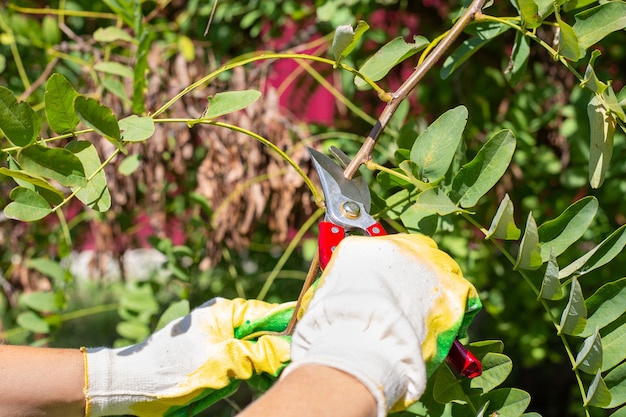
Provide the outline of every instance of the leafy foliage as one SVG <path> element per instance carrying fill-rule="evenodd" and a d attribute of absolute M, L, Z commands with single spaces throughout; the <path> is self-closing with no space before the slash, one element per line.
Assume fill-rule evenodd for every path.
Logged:
<path fill-rule="evenodd" d="M 580 398 L 575 415 L 592 415 L 596 409 L 611 409 L 615 417 L 626 414 L 626 353 L 619 342 L 626 331 L 626 280 L 610 261 L 621 259 L 626 240 L 623 193 L 624 161 L 612 157 L 623 151 L 626 118 L 624 80 L 610 81 L 623 48 L 626 9 L 621 0 L 601 3 L 522 0 L 483 8 L 465 29 L 465 37 L 446 57 L 437 77 L 416 86 L 419 104 L 409 95 L 393 95 L 394 88 L 406 79 L 419 52 L 418 69 L 445 39 L 447 28 L 418 27 L 429 32 L 418 36 L 410 20 L 401 20 L 390 33 L 377 15 L 385 6 L 407 18 L 423 6 L 391 1 L 326 1 L 310 6 L 297 1 L 259 2 L 220 1 L 216 9 L 193 2 L 170 10 L 159 4 L 108 0 L 100 4 L 72 3 L 77 10 L 59 10 L 59 20 L 41 10 L 25 9 L 14 4 L 0 11 L 0 77 L 0 150 L 4 213 L 11 225 L 36 222 L 27 240 L 37 244 L 21 254 L 25 259 L 17 267 L 6 249 L 0 279 L 6 300 L 0 304 L 3 321 L 18 326 L 0 335 L 53 335 L 67 321 L 73 283 L 63 260 L 72 250 L 71 227 L 94 218 L 105 218 L 122 207 L 115 204 L 110 167 L 120 159 L 117 171 L 128 177 L 141 172 L 142 148 L 154 138 L 158 125 L 220 128 L 242 133 L 271 150 L 272 158 L 285 160 L 316 201 L 320 199 L 310 178 L 291 154 L 271 136 L 272 119 L 261 132 L 236 123 L 236 115 L 253 107 L 272 93 L 249 85 L 223 88 L 241 72 L 255 72 L 248 64 L 296 58 L 297 69 L 332 92 L 334 100 L 354 114 L 337 116 L 333 126 L 309 125 L 315 139 L 355 152 L 357 145 L 349 138 L 362 135 L 379 103 L 403 98 L 379 139 L 366 176 L 375 192 L 373 204 L 378 216 L 393 229 L 432 235 L 457 259 L 482 292 L 488 317 L 479 318 L 477 334 L 483 338 L 504 337 L 511 360 L 500 341 L 473 342 L 470 347 L 483 363 L 484 375 L 471 381 L 457 378 L 445 365 L 436 371 L 422 400 L 405 414 L 426 416 L 534 416 L 531 395 L 522 389 L 501 387 L 515 369 L 548 362 L 569 362 Z M 168 278 L 122 284 L 117 304 L 116 345 L 133 344 L 210 295 L 241 296 L 254 292 L 281 302 L 298 293 L 277 276 L 301 276 L 315 240 L 305 237 L 321 212 L 290 226 L 294 238 L 278 261 L 249 245 L 245 249 L 219 245 L 222 263 L 209 268 L 202 263 L 207 247 L 202 233 L 240 192 L 277 174 L 267 173 L 242 184 L 217 205 L 183 187 L 190 177 L 164 184 L 161 197 L 169 211 L 188 223 L 184 244 L 176 244 L 166 235 L 152 236 L 152 245 L 162 253 Z M 215 50 L 209 59 L 223 64 L 206 66 L 160 103 L 149 93 L 156 69 L 150 66 L 150 54 L 159 51 L 183 64 L 195 61 L 208 42 Z M 318 53 L 248 53 L 271 41 L 280 26 L 265 27 L 267 21 L 325 34 L 338 26 L 333 41 Z M 21 269 L 46 276 L 48 286 L 20 293 L 10 272 Z M 199 96 L 204 100 L 204 111 L 170 118 L 168 112 Z M 460 10 L 437 1 L 433 8 L 420 11 L 454 19 Z M 60 43 L 70 29 L 95 42 L 95 52 L 89 57 L 79 36 L 68 37 L 69 50 Z M 253 238 L 259 246 L 272 246 L 262 224 Z M 213 25 L 203 38 L 199 23 L 214 17 Z M 233 170 L 246 165 L 246 153 L 241 150 Z M 135 219 L 121 215 L 114 220 L 131 225 Z M 331 85 L 325 77 L 333 72 L 338 83 Z M 46 67 L 36 84 L 28 80 Z M 205 92 L 206 85 L 217 85 L 215 92 Z M 323 44 L 313 39 L 304 46 Z M 193 145 L 192 154 L 205 151 Z M 161 148 L 163 158 L 173 157 Z"/>

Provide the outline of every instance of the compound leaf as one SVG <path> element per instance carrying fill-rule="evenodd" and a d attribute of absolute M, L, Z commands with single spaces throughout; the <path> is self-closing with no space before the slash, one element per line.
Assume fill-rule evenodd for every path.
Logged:
<path fill-rule="evenodd" d="M 516 240 L 520 237 L 521 233 L 520 229 L 516 226 L 514 216 L 514 207 L 507 192 L 502 200 L 492 221 L 489 229 L 485 237 L 487 239 L 494 238 L 508 240 Z"/>
<path fill-rule="evenodd" d="M 87 182 L 83 165 L 78 157 L 68 150 L 57 148 L 50 148 L 40 145 L 34 144 L 22 149 L 17 157 L 20 164 L 26 172 L 33 175 L 52 179 L 67 187 L 85 186 Z"/>
<path fill-rule="evenodd" d="M 577 36 L 580 47 L 584 50 L 597 43 L 611 33 L 622 29 L 626 27 L 626 3 L 619 1 L 610 1 L 584 11 L 576 15 L 576 20 L 573 29 Z"/>
<path fill-rule="evenodd" d="M 601 369 L 603 360 L 603 352 L 601 339 L 598 329 L 594 333 L 587 337 L 576 357 L 575 363 L 574 367 L 584 372 L 590 374 L 594 374 Z"/>
<path fill-rule="evenodd" d="M 539 296 L 544 299 L 551 300 L 557 300 L 563 297 L 562 287 L 558 277 L 559 268 L 554 254 L 552 250 L 547 263 L 545 272 Z"/>
<path fill-rule="evenodd" d="M 541 266 L 542 262 L 541 257 L 541 248 L 539 244 L 537 228 L 535 220 L 530 212 L 527 219 L 525 231 L 521 241 L 514 269 L 535 269 Z"/>
<path fill-rule="evenodd" d="M 103 212 L 109 209 L 111 205 L 111 197 L 107 185 L 106 177 L 103 169 L 101 169 L 101 162 L 97 151 L 92 143 L 87 141 L 72 141 L 65 148 L 73 153 L 81 162 L 84 168 L 86 177 L 90 178 L 86 185 L 78 189 L 75 187 L 71 189 L 76 193 L 77 198 L 87 206 L 99 212 Z"/>
<path fill-rule="evenodd" d="M 598 371 L 595 376 L 588 390 L 586 399 L 585 406 L 603 407 L 607 407 L 611 402 L 611 393 L 601 375 L 601 371 Z"/>
<path fill-rule="evenodd" d="M 31 189 L 24 187 L 16 187 L 10 192 L 10 197 L 13 201 L 4 208 L 4 214 L 9 218 L 28 222 L 40 220 L 52 212 L 52 210 L 48 202 L 40 195 Z"/>
<path fill-rule="evenodd" d="M 592 296 L 587 299 L 585 303 L 588 314 L 587 324 L 585 328 L 580 334 L 581 337 L 586 337 L 592 334 L 596 328 L 601 329 L 614 321 L 626 312 L 626 277 L 604 285 L 597 290 Z"/>
<path fill-rule="evenodd" d="M 578 335 L 585 329 L 587 318 L 587 312 L 581 287 L 577 279 L 574 277 L 572 281 L 569 300 L 563 312 L 561 317 L 559 334 L 564 333 L 570 335 Z"/>
<path fill-rule="evenodd" d="M 0 129 L 13 144 L 23 147 L 32 143 L 38 136 L 41 126 L 41 122 L 31 107 L 25 102 L 18 102 L 12 91 L 4 87 L 0 86 Z"/>
<path fill-rule="evenodd" d="M 44 95 L 45 109 L 46 115 L 50 128 L 56 133 L 61 134 L 73 131 L 79 122 L 79 119 L 74 109 L 74 101 L 78 94 L 69 81 L 62 74 L 54 73 L 47 81 Z"/>

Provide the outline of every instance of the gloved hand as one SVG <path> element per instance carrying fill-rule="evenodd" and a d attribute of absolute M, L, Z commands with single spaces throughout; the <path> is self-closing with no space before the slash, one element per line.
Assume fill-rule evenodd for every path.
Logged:
<path fill-rule="evenodd" d="M 263 335 L 263 332 L 279 332 L 284 331 L 294 310 L 294 303 L 272 304 L 254 300 L 246 301 L 241 299 L 229 300 L 217 298 L 206 303 L 183 318 L 172 322 L 140 344 L 118 349 L 84 349 L 86 372 L 86 417 L 127 414 L 154 417 L 165 416 L 169 417 L 193 415 L 236 390 L 240 380 L 248 380 L 252 377 L 277 377 L 289 360 L 289 337 Z"/>
<path fill-rule="evenodd" d="M 304 364 L 320 364 L 339 369 L 357 378 L 369 389 L 377 400 L 379 417 L 385 416 L 388 410 L 395 411 L 405 409 L 419 399 L 425 388 L 427 376 L 444 360 L 457 334 L 463 336 L 467 326 L 481 305 L 475 288 L 463 277 L 459 267 L 447 254 L 439 250 L 433 240 L 421 235 L 398 234 L 378 237 L 355 236 L 344 239 L 337 248 L 318 283 L 318 290 L 308 292 L 299 314 L 304 312 L 292 338 L 291 356 L 292 362 L 284 371 L 283 376 Z"/>

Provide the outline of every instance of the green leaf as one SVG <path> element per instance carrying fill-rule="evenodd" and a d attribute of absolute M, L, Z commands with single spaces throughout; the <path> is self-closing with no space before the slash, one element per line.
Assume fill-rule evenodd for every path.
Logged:
<path fill-rule="evenodd" d="M 46 115 L 50 128 L 56 133 L 61 134 L 73 131 L 79 122 L 79 119 L 74 109 L 74 101 L 78 94 L 68 80 L 62 74 L 54 73 L 47 81 L 44 95 L 45 109 Z"/>
<path fill-rule="evenodd" d="M 539 240 L 542 246 L 541 255 L 543 263 L 549 259 L 551 250 L 554 251 L 555 257 L 561 254 L 574 243 L 583 236 L 597 212 L 598 208 L 598 203 L 596 198 L 592 196 L 587 196 L 570 205 L 562 214 L 555 219 L 546 222 L 538 227 Z"/>
<path fill-rule="evenodd" d="M 207 108 L 200 120 L 211 119 L 243 109 L 251 104 L 260 98 L 262 92 L 255 90 L 243 90 L 239 91 L 233 91 L 218 93 L 214 96 L 208 98 L 209 103 Z"/>
<path fill-rule="evenodd" d="M 490 392 L 482 396 L 480 401 L 489 401 L 489 403 L 487 415 L 494 414 L 500 417 L 516 417 L 521 415 L 526 409 L 530 403 L 530 395 L 526 392 L 522 390 L 514 388 L 502 388 Z"/>
<path fill-rule="evenodd" d="M 606 37 L 610 33 L 626 28 L 626 3 L 619 1 L 610 1 L 605 3 L 584 11 L 576 15 L 576 21 L 572 28 L 577 36 L 580 46 L 584 51 Z"/>
<path fill-rule="evenodd" d="M 626 224 L 619 228 L 593 249 L 560 271 L 559 278 L 562 279 L 574 274 L 580 276 L 592 271 L 608 263 L 620 253 L 626 244 Z"/>
<path fill-rule="evenodd" d="M 416 201 L 416 205 L 420 208 L 429 212 L 433 212 L 443 216 L 454 213 L 458 213 L 463 211 L 456 206 L 445 193 L 444 191 L 438 188 L 431 188 L 419 194 Z"/>
<path fill-rule="evenodd" d="M 598 329 L 594 333 L 587 337 L 576 357 L 574 368 L 580 369 L 582 371 L 589 374 L 594 374 L 601 369 L 603 358 L 603 354 L 601 338 Z"/>
<path fill-rule="evenodd" d="M 498 353 L 488 353 L 480 360 L 483 367 L 483 373 L 478 377 L 472 379 L 470 383 L 471 388 L 481 389 L 483 393 L 487 393 L 497 387 L 504 382 L 512 370 L 512 362 L 510 358 L 505 355 Z"/>
<path fill-rule="evenodd" d="M 58 262 L 48 258 L 33 258 L 26 260 L 25 264 L 27 267 L 38 271 L 44 275 L 50 278 L 57 284 L 64 283 L 71 279 L 71 275 L 69 269 L 63 266 Z"/>
<path fill-rule="evenodd" d="M 614 367 L 625 359 L 626 359 L 626 349 L 624 349 L 624 338 L 626 338 L 626 317 L 622 316 L 618 321 L 619 325 L 615 328 L 603 336 L 602 339 L 603 357 L 602 370 L 604 372 Z"/>
<path fill-rule="evenodd" d="M 397 65 L 426 47 L 429 43 L 427 39 L 422 36 L 414 36 L 414 43 L 406 43 L 402 37 L 396 38 L 384 45 L 372 56 L 366 60 L 358 71 L 373 81 L 378 81 L 387 75 L 391 69 Z M 355 77 L 354 82 L 357 88 L 363 88 L 369 85 L 359 77 Z"/>
<path fill-rule="evenodd" d="M 462 136 L 463 131 L 467 122 L 468 113 L 466 107 L 462 106 L 457 107 L 447 111 L 439 117 L 416 139 L 411 150 L 410 159 L 419 166 L 420 171 L 420 175 L 419 179 L 425 182 L 435 183 L 441 180 L 445 175 L 448 170 L 456 152 Z"/>
<path fill-rule="evenodd" d="M 111 27 L 100 28 L 96 30 L 93 34 L 93 39 L 98 42 L 107 43 L 118 41 L 123 41 L 127 42 L 136 43 L 135 39 L 124 30 L 116 27 L 110 26 Z"/>
<path fill-rule="evenodd" d="M 134 10 L 133 5 L 135 2 L 131 0 L 103 0 L 104 3 L 117 15 L 123 19 L 125 23 L 132 27 L 134 22 Z"/>
<path fill-rule="evenodd" d="M 584 78 L 580 85 L 582 87 L 588 88 L 596 94 L 601 94 L 608 88 L 608 84 L 601 81 L 597 77 L 593 68 L 594 61 L 601 55 L 601 52 L 597 50 L 594 50 L 587 65 L 585 72 Z"/>
<path fill-rule="evenodd" d="M 574 277 L 572 281 L 569 300 L 562 314 L 559 329 L 560 327 L 559 334 L 577 335 L 583 331 L 586 325 L 587 317 L 587 312 L 581 287 L 577 279 Z"/>
<path fill-rule="evenodd" d="M 605 376 L 604 381 L 611 395 L 611 402 L 605 408 L 614 408 L 626 403 L 626 363 L 623 363 Z M 622 350 L 623 348 L 623 342 L 622 344 Z"/>
<path fill-rule="evenodd" d="M 16 187 L 10 192 L 10 197 L 13 201 L 4 208 L 5 215 L 9 218 L 28 222 L 40 220 L 52 212 L 52 210 L 48 202 L 40 195 L 31 189 L 23 187 Z"/>
<path fill-rule="evenodd" d="M 86 185 L 78 189 L 74 186 L 71 191 L 76 192 L 76 197 L 87 206 L 97 211 L 102 212 L 107 211 L 111 205 L 111 197 L 107 186 L 107 182 L 104 170 L 101 167 L 101 162 L 97 151 L 92 143 L 87 141 L 72 141 L 65 148 L 76 155 L 81 162 L 84 168 L 86 177 L 90 178 Z"/>
<path fill-rule="evenodd" d="M 523 25 L 527 28 L 533 29 L 539 27 L 543 21 L 539 15 L 538 5 L 536 4 L 534 0 L 517 0 L 518 5 L 523 21 Z"/>
<path fill-rule="evenodd" d="M 190 308 L 189 301 L 185 299 L 173 303 L 168 306 L 164 313 L 160 317 L 155 330 L 158 330 L 164 327 L 169 323 L 174 320 L 189 314 Z"/>
<path fill-rule="evenodd" d="M 57 148 L 50 148 L 40 145 L 34 144 L 22 149 L 17 157 L 20 164 L 27 173 L 33 175 L 52 179 L 67 187 L 85 186 L 87 182 L 83 165 L 78 157 L 68 150 Z"/>
<path fill-rule="evenodd" d="M 436 185 L 425 182 L 419 179 L 422 177 L 422 172 L 420 166 L 416 163 L 410 160 L 404 160 L 399 165 L 399 169 L 410 179 L 410 183 L 413 184 L 418 191 L 424 191 L 435 187 Z M 397 179 L 393 182 L 400 183 L 404 179 Z"/>
<path fill-rule="evenodd" d="M 592 296 L 587 299 L 585 303 L 588 314 L 587 324 L 585 328 L 579 336 L 586 337 L 592 334 L 596 328 L 601 329 L 610 324 L 626 312 L 626 277 L 604 285 L 597 290 Z"/>
<path fill-rule="evenodd" d="M 32 108 L 25 102 L 18 102 L 12 91 L 4 87 L 0 86 L 0 129 L 13 144 L 23 147 L 29 145 L 38 137 L 40 129 L 41 123 Z"/>
<path fill-rule="evenodd" d="M 116 329 L 117 332 L 121 337 L 138 342 L 143 340 L 149 336 L 150 330 L 146 324 L 142 322 L 138 321 L 124 321 L 117 324 Z"/>
<path fill-rule="evenodd" d="M 350 25 L 341 25 L 336 28 L 333 40 L 330 48 L 330 52 L 337 62 L 338 63 L 352 51 L 364 33 L 369 29 L 369 25 L 364 20 L 359 20 L 355 29 Z"/>
<path fill-rule="evenodd" d="M 79 95 L 74 102 L 74 107 L 77 114 L 80 119 L 87 127 L 92 128 L 98 133 L 103 136 L 117 147 L 121 152 L 127 153 L 121 142 L 121 137 L 120 130 L 117 119 L 112 110 L 108 107 L 99 103 L 97 100 Z"/>
<path fill-rule="evenodd" d="M 138 142 L 145 141 L 153 135 L 155 130 L 154 120 L 149 116 L 140 117 L 136 115 L 132 115 L 119 121 L 119 126 L 122 131 L 122 140 L 129 142 Z"/>
<path fill-rule="evenodd" d="M 616 411 L 608 417 L 626 417 L 626 407 L 623 407 Z"/>
<path fill-rule="evenodd" d="M 538 268 L 542 265 L 541 252 L 541 248 L 539 244 L 537 226 L 532 213 L 529 213 L 527 220 L 524 234 L 521 241 L 514 269 L 534 269 Z"/>
<path fill-rule="evenodd" d="M 27 311 L 19 314 L 16 319 L 17 324 L 21 327 L 25 329 L 34 333 L 50 333 L 50 328 L 48 324 L 42 317 L 35 313 L 31 311 Z"/>
<path fill-rule="evenodd" d="M 616 125 L 616 121 L 612 114 L 607 111 L 595 94 L 588 104 L 587 111 L 590 124 L 590 145 L 589 168 L 589 182 L 592 188 L 599 188 L 604 181 L 606 172 L 608 169 L 613 150 L 613 142 Z"/>
<path fill-rule="evenodd" d="M 559 38 L 558 53 L 569 60 L 575 62 L 584 56 L 584 50 L 581 50 L 577 36 L 572 27 L 570 26 L 559 17 L 561 16 L 557 13 L 555 14 L 559 28 Z"/>
<path fill-rule="evenodd" d="M 458 196 L 458 202 L 462 208 L 469 208 L 475 206 L 481 197 L 487 193 L 499 180 L 505 172 L 509 165 L 516 145 L 515 138 L 510 130 L 502 130 L 493 135 L 481 148 L 473 160 L 463 166 L 455 176 L 453 180 L 452 187 L 454 194 Z"/>
<path fill-rule="evenodd" d="M 440 73 L 441 79 L 446 79 L 459 67 L 481 48 L 494 38 L 510 29 L 510 27 L 501 23 L 491 22 L 482 22 L 472 25 L 477 35 L 465 41 L 449 56 L 445 60 Z"/>
<path fill-rule="evenodd" d="M 416 204 L 412 204 L 400 214 L 400 219 L 409 232 L 415 233 L 419 233 L 431 236 L 435 233 L 437 229 L 439 216 L 431 211 L 427 210 Z"/>
<path fill-rule="evenodd" d="M 33 189 L 36 187 L 44 189 L 57 196 L 56 201 L 63 200 L 64 196 L 62 192 L 45 180 L 39 177 L 31 175 L 23 171 L 14 170 L 2 167 L 0 167 L 0 174 L 5 175 L 11 177 L 21 186 L 26 186 L 26 184 L 34 186 L 35 187 L 26 187 Z"/>
<path fill-rule="evenodd" d="M 20 295 L 19 300 L 20 305 L 24 307 L 29 308 L 38 312 L 59 312 L 61 309 L 59 303 L 59 297 L 54 292 L 48 292 L 38 291 L 36 292 L 24 293 Z"/>
<path fill-rule="evenodd" d="M 123 175 L 128 176 L 135 172 L 141 164 L 141 155 L 137 154 L 133 154 L 125 158 L 120 164 L 118 168 L 118 172 Z"/>
<path fill-rule="evenodd" d="M 563 297 L 562 287 L 558 278 L 559 268 L 554 254 L 552 250 L 548 260 L 539 296 L 540 298 L 550 300 L 557 300 Z"/>
<path fill-rule="evenodd" d="M 459 401 L 466 400 L 467 397 L 462 386 L 463 380 L 456 377 L 456 375 L 452 372 L 448 366 L 441 366 L 435 376 L 433 391 L 433 398 L 438 402 L 442 404 L 448 403 L 454 401 Z"/>
<path fill-rule="evenodd" d="M 126 65 L 116 62 L 101 62 L 94 65 L 94 70 L 108 74 L 120 76 L 124 78 L 133 79 L 133 69 Z"/>
<path fill-rule="evenodd" d="M 506 78 L 510 85 L 514 87 L 518 85 L 526 71 L 527 66 L 530 53 L 530 44 L 529 39 L 520 32 L 517 32 L 515 41 L 507 67 L 504 71 L 505 78 Z"/>
<path fill-rule="evenodd" d="M 141 33 L 136 55 L 133 78 L 132 110 L 136 114 L 145 114 L 145 93 L 147 89 L 147 75 L 149 71 L 148 59 L 148 55 L 155 37 L 154 32 L 147 28 Z"/>
<path fill-rule="evenodd" d="M 486 239 L 497 238 L 495 239 L 514 240 L 518 240 L 521 234 L 520 229 L 516 226 L 514 216 L 514 207 L 507 192 L 502 200 L 492 221 L 489 229 L 485 237 Z"/>
<path fill-rule="evenodd" d="M 600 370 L 598 371 L 595 376 L 591 384 L 587 393 L 587 398 L 584 404 L 585 406 L 604 407 L 608 406 L 611 402 L 611 393 L 607 387 L 604 380 L 602 379 Z"/>

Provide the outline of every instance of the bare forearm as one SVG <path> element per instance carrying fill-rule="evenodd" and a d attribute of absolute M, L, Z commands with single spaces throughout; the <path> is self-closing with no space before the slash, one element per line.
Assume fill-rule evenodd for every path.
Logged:
<path fill-rule="evenodd" d="M 278 382 L 265 394 L 243 411 L 237 417 L 263 417 L 267 416 L 278 417 L 332 417 L 336 416 L 349 417 L 376 417 L 376 403 L 373 396 L 362 383 L 353 377 L 341 371 L 329 367 L 317 365 L 307 365 L 296 369 Z"/>
<path fill-rule="evenodd" d="M 6 417 L 82 417 L 84 413 L 84 365 L 82 353 L 76 349 L 53 349 L 0 345 L 0 415 Z"/>

